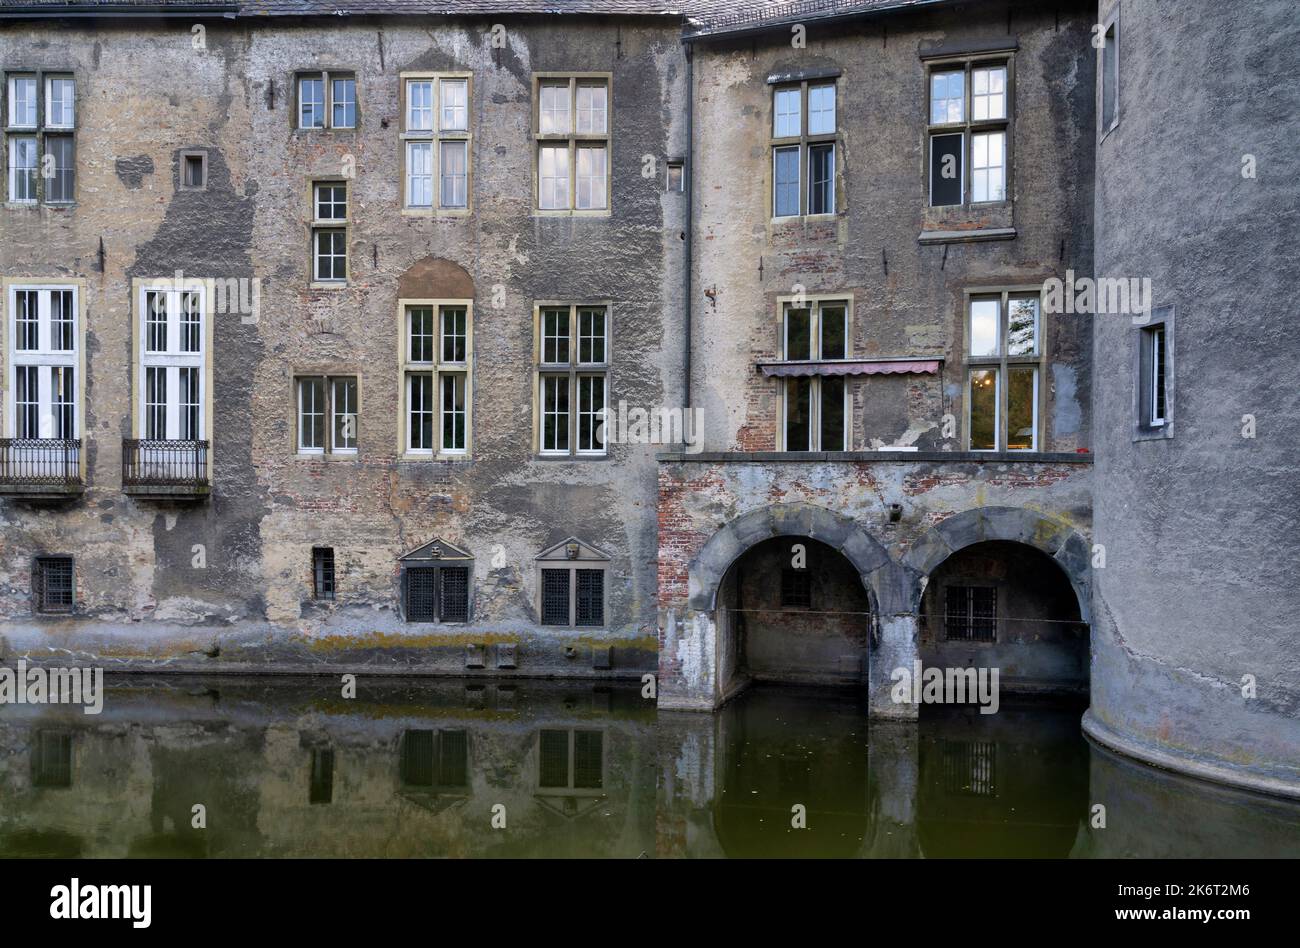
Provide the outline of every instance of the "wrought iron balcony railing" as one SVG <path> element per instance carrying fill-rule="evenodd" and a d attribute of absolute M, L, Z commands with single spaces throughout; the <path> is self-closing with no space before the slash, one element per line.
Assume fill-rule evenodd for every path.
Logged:
<path fill-rule="evenodd" d="M 171 495 L 194 495 L 205 494 L 209 492 L 208 459 L 209 442 L 204 440 L 123 439 L 123 487 L 130 493 L 153 493 Z"/>
<path fill-rule="evenodd" d="M 80 459 L 81 439 L 31 438 L 0 438 L 0 493 L 11 495 L 54 495 L 81 492 L 82 480 Z"/>

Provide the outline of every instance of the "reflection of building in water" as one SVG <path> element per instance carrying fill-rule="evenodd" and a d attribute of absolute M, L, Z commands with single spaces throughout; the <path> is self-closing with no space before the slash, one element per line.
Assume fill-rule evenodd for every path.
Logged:
<path fill-rule="evenodd" d="M 285 684 L 272 689 L 223 680 L 220 691 L 192 694 L 171 685 L 115 690 L 98 719 L 56 707 L 9 714 L 0 723 L 0 791 L 7 803 L 0 817 L 0 854 L 108 856 L 634 856 L 653 851 L 653 768 L 649 751 L 653 706 L 634 689 L 541 684 L 480 688 L 470 697 L 461 682 L 366 688 L 370 700 L 336 701 L 317 685 Z M 493 807 L 504 806 L 506 829 L 492 829 Z M 194 805 L 205 807 L 206 829 L 192 826 Z"/>

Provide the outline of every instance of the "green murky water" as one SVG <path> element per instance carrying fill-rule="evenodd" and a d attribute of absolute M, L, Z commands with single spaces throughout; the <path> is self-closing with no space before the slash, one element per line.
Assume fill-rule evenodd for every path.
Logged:
<path fill-rule="evenodd" d="M 927 709 L 919 725 L 869 724 L 855 695 L 834 691 L 765 687 L 753 689 L 715 715 L 657 714 L 636 687 L 540 682 L 362 680 L 355 700 L 342 699 L 335 679 L 120 679 L 109 688 L 103 714 L 88 717 L 75 708 L 0 707 L 0 855 L 111 857 L 449 857 L 590 856 L 603 857 L 1294 856 L 1300 854 L 1300 807 L 1148 770 L 1088 745 L 1078 729 L 1081 709 L 1004 703 L 999 714 Z M 1106 828 L 1090 826 L 1091 807 L 1105 806 Z"/>

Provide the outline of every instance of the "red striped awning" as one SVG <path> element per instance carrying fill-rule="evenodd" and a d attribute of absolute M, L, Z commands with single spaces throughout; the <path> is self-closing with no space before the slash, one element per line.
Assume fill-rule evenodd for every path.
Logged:
<path fill-rule="evenodd" d="M 822 376 L 866 375 L 877 374 L 930 374 L 938 372 L 939 360 L 895 360 L 855 361 L 835 360 L 831 361 L 811 361 L 758 363 L 758 367 L 765 377 Z"/>

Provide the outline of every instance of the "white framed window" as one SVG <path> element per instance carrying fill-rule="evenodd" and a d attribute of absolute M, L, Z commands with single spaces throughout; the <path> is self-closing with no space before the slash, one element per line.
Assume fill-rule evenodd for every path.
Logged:
<path fill-rule="evenodd" d="M 140 438 L 150 441 L 202 441 L 208 439 L 206 411 L 207 380 L 205 362 L 208 299 L 205 286 L 199 281 L 160 280 L 141 284 L 138 297 L 138 340 L 139 364 L 137 401 L 139 408 L 137 423 Z"/>
<path fill-rule="evenodd" d="M 79 383 L 80 335 L 79 290 L 74 286 L 13 285 L 9 287 L 7 305 L 9 315 L 7 337 L 10 400 L 7 427 L 12 437 L 20 439 L 76 439 L 80 437 L 80 387 Z"/>
<path fill-rule="evenodd" d="M 314 455 L 332 454 L 353 455 L 357 454 L 358 396 L 357 376 L 343 376 L 304 376 L 296 378 L 297 410 L 297 450 L 299 454 Z"/>
<path fill-rule="evenodd" d="M 71 75 L 59 73 L 9 73 L 5 77 L 6 107 L 5 151 L 6 199 L 13 204 L 69 204 L 75 199 L 75 142 L 76 100 L 75 81 Z"/>
<path fill-rule="evenodd" d="M 546 74 L 535 77 L 536 209 L 547 212 L 606 212 L 610 205 L 610 80 L 609 76 L 588 74 L 561 76 Z"/>
<path fill-rule="evenodd" d="M 1135 441 L 1170 438 L 1174 437 L 1174 415 L 1176 404 L 1175 313 L 1172 304 L 1153 308 L 1148 317 L 1149 322 L 1138 329 L 1136 360 L 1137 377 L 1134 391 L 1136 415 Z"/>
<path fill-rule="evenodd" d="M 1006 290 L 997 293 L 969 295 L 966 304 L 966 386 L 968 449 L 974 451 L 1040 451 L 1040 383 L 1045 356 L 1042 338 L 1042 317 L 1039 291 Z"/>
<path fill-rule="evenodd" d="M 816 80 L 772 88 L 773 123 L 770 146 L 772 154 L 772 217 L 781 218 L 836 213 L 836 200 L 838 127 L 836 108 L 836 85 L 834 80 Z"/>
<path fill-rule="evenodd" d="M 403 301 L 401 306 L 402 336 L 403 410 L 401 442 L 406 456 L 467 457 L 470 447 L 470 400 L 472 372 L 472 304 L 468 301 Z"/>
<path fill-rule="evenodd" d="M 608 451 L 603 428 L 609 403 L 610 308 L 607 304 L 575 304 L 549 303 L 537 307 L 538 453 L 548 456 L 604 456 Z"/>
<path fill-rule="evenodd" d="M 1011 141 L 1010 60 L 1005 56 L 997 59 L 970 59 L 934 63 L 928 69 L 928 158 L 929 206 L 936 207 L 1007 201 L 1009 173 L 1008 148 Z"/>
<path fill-rule="evenodd" d="M 357 124 L 357 99 L 355 75 L 351 72 L 322 71 L 298 73 L 296 77 L 297 128 L 305 130 L 330 128 L 339 129 L 355 129 Z"/>
<path fill-rule="evenodd" d="M 471 202 L 472 180 L 471 166 L 472 140 L 470 129 L 471 80 L 468 74 L 403 74 L 403 80 L 404 200 L 406 209 L 458 213 L 468 212 Z"/>
<path fill-rule="evenodd" d="M 316 283 L 346 283 L 348 276 L 348 195 L 346 181 L 320 181 L 312 184 L 312 217 L 311 232 L 312 254 L 312 281 Z"/>
<path fill-rule="evenodd" d="M 783 377 L 782 403 L 781 451 L 844 451 L 848 449 L 850 434 L 849 394 L 844 376 L 827 373 Z M 783 301 L 781 323 L 783 360 L 789 362 L 823 362 L 847 359 L 849 348 L 850 304 L 846 298 L 813 298 L 802 301 Z"/>

